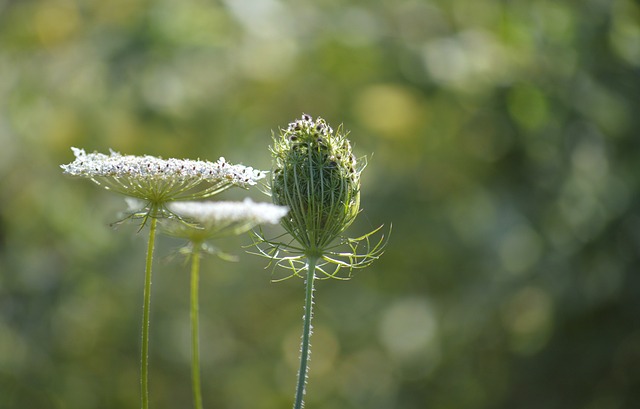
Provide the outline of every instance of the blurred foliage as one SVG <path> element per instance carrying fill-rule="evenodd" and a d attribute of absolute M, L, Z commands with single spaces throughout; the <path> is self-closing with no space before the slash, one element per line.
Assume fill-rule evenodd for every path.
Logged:
<path fill-rule="evenodd" d="M 306 112 L 350 129 L 356 152 L 371 159 L 363 175 L 362 215 L 350 230 L 355 235 L 392 222 L 394 232 L 384 257 L 348 282 L 319 282 L 307 407 L 312 408 L 480 409 L 484 408 L 617 409 L 638 407 L 640 383 L 640 4 L 633 0 L 535 1 L 411 0 L 386 1 L 188 0 L 0 0 L 0 408 L 132 408 L 139 405 L 139 348 L 145 237 L 132 226 L 109 229 L 125 202 L 86 181 L 64 178 L 58 165 L 72 161 L 70 145 L 92 150 L 212 160 L 224 155 L 229 161 L 269 169 L 270 132 Z M 217 245 L 241 256 L 238 264 L 210 258 L 203 261 L 201 309 L 204 401 L 209 408 L 284 408 L 293 400 L 304 288 L 300 279 L 272 285 L 263 260 L 244 254 L 245 237 Z M 181 244 L 162 237 L 158 246 L 152 299 L 150 392 L 154 409 L 190 407 L 187 266 L 167 256 Z M 258 191 L 229 191 L 221 197 L 267 199 Z"/>

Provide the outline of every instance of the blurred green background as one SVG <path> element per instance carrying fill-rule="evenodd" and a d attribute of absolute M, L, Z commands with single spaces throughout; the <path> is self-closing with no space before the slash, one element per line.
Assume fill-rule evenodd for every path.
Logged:
<path fill-rule="evenodd" d="M 0 0 L 0 408 L 139 408 L 139 353 L 145 238 L 132 224 L 111 229 L 125 201 L 85 181 L 64 177 L 58 165 L 74 160 L 70 147 L 167 157 L 218 159 L 269 170 L 271 131 L 306 113 L 325 117 L 334 127 L 344 122 L 358 155 L 370 157 L 363 178 L 362 214 L 349 231 L 355 237 L 381 224 L 393 225 L 393 235 L 382 259 L 347 282 L 323 281 L 318 286 L 307 408 L 428 409 L 615 409 L 640 407 L 640 4 L 632 0 L 538 1 L 412 0 L 380 1 L 204 0 Z M 207 408 L 270 409 L 291 407 L 302 323 L 303 282 L 297 279 L 275 284 L 264 260 L 244 253 L 248 236 L 216 244 L 241 258 L 236 264 L 209 257 L 202 262 L 201 305 L 204 403 Z M 157 248 L 152 300 L 150 392 L 153 409 L 191 407 L 188 314 L 188 267 L 171 255 L 181 243 L 161 237 Z M 218 198 L 269 200 L 255 189 L 228 191 Z"/>

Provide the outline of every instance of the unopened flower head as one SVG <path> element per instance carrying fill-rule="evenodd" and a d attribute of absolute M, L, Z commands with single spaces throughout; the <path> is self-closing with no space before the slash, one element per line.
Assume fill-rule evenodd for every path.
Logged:
<path fill-rule="evenodd" d="M 321 117 L 314 120 L 311 116 L 304 114 L 302 118 L 290 123 L 286 129 L 281 129 L 278 135 L 274 137 L 272 152 L 274 159 L 271 187 L 272 198 L 275 204 L 288 206 L 291 210 L 288 217 L 283 219 L 282 226 L 309 252 L 319 254 L 353 222 L 359 210 L 360 175 L 364 166 L 358 162 L 353 154 L 347 135 L 340 126 L 335 132 Z"/>
<path fill-rule="evenodd" d="M 216 162 L 182 159 L 162 159 L 157 157 L 125 155 L 112 151 L 108 155 L 100 153 L 87 153 L 82 149 L 72 148 L 76 158 L 74 162 L 61 166 L 65 174 L 87 178 L 106 188 L 144 201 L 152 210 L 161 211 L 164 203 L 179 200 L 192 200 L 210 197 L 232 186 L 247 187 L 253 185 L 265 176 L 264 172 L 240 165 L 231 165 L 222 157 Z"/>
<path fill-rule="evenodd" d="M 241 202 L 208 201 L 202 202 L 174 202 L 167 205 L 170 211 L 179 216 L 182 220 L 170 219 L 163 221 L 163 230 L 168 234 L 173 236 L 187 239 L 193 242 L 200 243 L 208 240 L 231 235 L 237 235 L 248 231 L 258 225 L 265 224 L 278 224 L 288 211 L 288 207 L 275 205 L 270 203 L 256 203 L 248 198 Z"/>

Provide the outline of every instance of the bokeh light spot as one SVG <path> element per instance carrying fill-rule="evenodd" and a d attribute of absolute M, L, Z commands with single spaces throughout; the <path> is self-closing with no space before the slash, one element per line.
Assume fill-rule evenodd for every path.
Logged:
<path fill-rule="evenodd" d="M 541 256 L 543 248 L 542 239 L 532 228 L 525 224 L 517 224 L 508 231 L 503 237 L 499 247 L 499 254 L 502 264 L 506 270 L 512 273 L 522 273 L 535 264 Z"/>
<path fill-rule="evenodd" d="M 361 122 L 370 129 L 388 137 L 401 137 L 411 136 L 411 132 L 418 125 L 423 114 L 420 100 L 412 91 L 400 86 L 387 84 L 374 85 L 364 89 L 356 99 L 355 112 Z"/>
<path fill-rule="evenodd" d="M 438 38 L 428 41 L 423 48 L 422 58 L 425 67 L 434 81 L 443 85 L 455 87 L 461 90 L 470 91 L 483 88 L 486 84 L 505 75 L 508 65 L 503 55 L 503 51 L 491 33 L 483 30 L 468 30 L 452 36 Z"/>
<path fill-rule="evenodd" d="M 509 332 L 511 348 L 516 352 L 524 354 L 530 354 L 536 352 L 545 345 L 549 338 L 551 332 L 553 321 L 553 301 L 547 292 L 539 287 L 527 286 L 520 290 L 507 300 L 502 309 L 502 318 L 503 324 Z"/>
<path fill-rule="evenodd" d="M 640 66 L 640 7 L 636 4 L 630 1 L 617 1 L 614 11 L 613 25 L 613 29 L 610 33 L 609 39 L 615 52 L 624 60 L 628 63 L 637 67 Z"/>
<path fill-rule="evenodd" d="M 436 347 L 438 331 L 438 323 L 433 310 L 426 300 L 418 298 L 408 298 L 399 301 L 389 307 L 383 314 L 379 328 L 379 336 L 382 343 L 393 356 L 403 359 L 410 359 Z"/>
<path fill-rule="evenodd" d="M 35 22 L 36 31 L 41 42 L 45 46 L 52 46 L 67 39 L 74 34 L 79 27 L 79 16 L 73 2 L 69 1 L 57 0 L 59 1 L 51 1 L 43 2 L 35 15 Z"/>
<path fill-rule="evenodd" d="M 509 112 L 513 118 L 520 126 L 526 130 L 534 130 L 539 128 L 545 124 L 548 119 L 548 108 L 545 96 L 540 90 L 533 86 L 529 85 L 521 85 L 512 89 L 508 96 L 508 106 Z"/>

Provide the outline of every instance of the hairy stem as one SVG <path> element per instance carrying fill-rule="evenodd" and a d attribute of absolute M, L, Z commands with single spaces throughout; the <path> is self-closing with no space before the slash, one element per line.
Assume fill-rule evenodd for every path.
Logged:
<path fill-rule="evenodd" d="M 312 330 L 311 322 L 313 313 L 312 311 L 315 273 L 315 269 L 317 258 L 313 257 L 308 257 L 307 264 L 307 269 L 304 322 L 301 346 L 300 365 L 295 396 L 294 409 L 301 409 L 303 406 L 303 400 L 305 392 L 308 370 L 308 364 L 310 352 L 310 338 Z"/>
<path fill-rule="evenodd" d="M 199 359 L 199 307 L 198 295 L 200 256 L 200 246 L 195 242 L 193 252 L 191 255 L 192 260 L 191 275 L 191 305 L 190 316 L 191 320 L 192 350 L 192 384 L 194 404 L 196 409 L 202 409 L 202 404 Z"/>
<path fill-rule="evenodd" d="M 141 403 L 142 409 L 148 409 L 149 405 L 148 388 L 148 367 L 149 335 L 150 311 L 150 299 L 152 271 L 152 264 L 157 226 L 157 217 L 152 217 L 151 219 L 148 246 L 146 258 L 145 271 L 144 296 L 143 307 L 142 334 L 141 357 Z"/>

